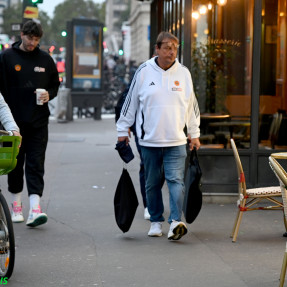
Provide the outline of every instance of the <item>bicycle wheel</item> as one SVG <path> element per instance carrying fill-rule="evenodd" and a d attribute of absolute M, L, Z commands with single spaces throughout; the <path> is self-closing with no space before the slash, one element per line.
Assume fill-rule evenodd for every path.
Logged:
<path fill-rule="evenodd" d="M 14 266 L 15 260 L 15 242 L 13 226 L 12 222 L 9 208 L 5 198 L 0 190 L 0 278 L 9 278 L 12 274 Z"/>

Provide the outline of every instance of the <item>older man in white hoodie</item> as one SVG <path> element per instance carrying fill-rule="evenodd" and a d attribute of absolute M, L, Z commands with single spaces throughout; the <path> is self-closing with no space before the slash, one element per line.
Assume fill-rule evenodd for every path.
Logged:
<path fill-rule="evenodd" d="M 168 234 L 168 240 L 177 240 L 187 233 L 187 229 L 185 223 L 181 221 L 184 189 L 184 174 L 186 154 L 186 144 L 188 138 L 190 150 L 200 147 L 199 135 L 200 114 L 194 92 L 191 75 L 188 69 L 179 63 L 176 57 L 179 45 L 178 38 L 168 32 L 161 32 L 158 36 L 156 46 L 157 56 L 143 63 L 136 72 L 121 112 L 121 116 L 117 123 L 118 141 L 129 141 L 128 131 L 136 119 L 136 130 L 141 148 L 145 169 L 147 202 L 151 225 L 148 235 L 156 237 L 162 236 L 162 226 L 164 209 L 161 190 L 161 177 L 163 168 L 170 195 L 170 214 L 168 220 L 170 227 Z M 187 130 L 187 136 L 184 131 L 185 126 Z"/>

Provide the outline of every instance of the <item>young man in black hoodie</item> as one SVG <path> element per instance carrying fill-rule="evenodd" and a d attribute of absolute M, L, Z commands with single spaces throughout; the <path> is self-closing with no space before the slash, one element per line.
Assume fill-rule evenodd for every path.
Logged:
<path fill-rule="evenodd" d="M 18 157 L 17 167 L 8 175 L 8 189 L 11 193 L 12 197 L 12 218 L 13 222 L 23 222 L 24 220 L 22 209 L 21 195 L 24 182 L 24 163 L 25 165 L 25 176 L 30 202 L 30 210 L 26 225 L 33 227 L 47 222 L 47 215 L 41 211 L 40 204 L 40 199 L 43 193 L 44 185 L 44 167 L 45 155 L 48 139 L 48 122 L 50 113 L 48 106 L 48 101 L 56 97 L 60 83 L 57 69 L 53 59 L 50 55 L 39 48 L 39 43 L 43 33 L 41 25 L 35 20 L 29 20 L 23 26 L 21 33 L 21 40 L 13 44 L 12 47 L 4 51 L 0 55 L 0 90 L 11 110 L 16 122 L 20 128 L 22 139 L 22 143 Z M 43 105 L 36 105 L 36 92 L 37 87 L 46 90 L 40 94 Z"/>

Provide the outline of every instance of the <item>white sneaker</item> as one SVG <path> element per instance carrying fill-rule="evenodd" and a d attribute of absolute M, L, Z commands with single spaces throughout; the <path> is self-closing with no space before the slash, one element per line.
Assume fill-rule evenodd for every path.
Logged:
<path fill-rule="evenodd" d="M 38 207 L 37 207 L 30 209 L 28 219 L 26 223 L 26 225 L 31 227 L 35 227 L 39 225 L 43 224 L 47 222 L 48 218 L 46 214 L 41 212 L 41 209 L 39 205 Z"/>
<path fill-rule="evenodd" d="M 17 205 L 17 203 L 15 200 L 13 204 L 12 202 L 11 216 L 12 222 L 17 223 L 23 222 L 24 220 L 23 214 L 22 211 L 22 203 L 21 205 Z"/>
<path fill-rule="evenodd" d="M 162 224 L 159 222 L 151 222 L 151 226 L 149 232 L 148 231 L 148 236 L 154 237 L 158 237 L 162 236 Z"/>
<path fill-rule="evenodd" d="M 144 211 L 144 219 L 149 220 L 150 220 L 150 216 L 147 206 Z"/>
<path fill-rule="evenodd" d="M 187 228 L 184 222 L 180 222 L 176 221 L 173 220 L 170 226 L 170 229 L 168 233 L 168 239 L 171 240 L 178 240 L 187 233 Z"/>

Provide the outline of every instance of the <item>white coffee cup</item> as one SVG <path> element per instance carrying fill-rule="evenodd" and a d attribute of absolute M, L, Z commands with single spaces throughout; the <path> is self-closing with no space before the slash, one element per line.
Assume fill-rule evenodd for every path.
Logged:
<path fill-rule="evenodd" d="M 43 102 L 40 98 L 41 94 L 47 90 L 38 88 L 37 90 L 36 88 L 36 101 L 37 105 L 43 105 Z"/>

